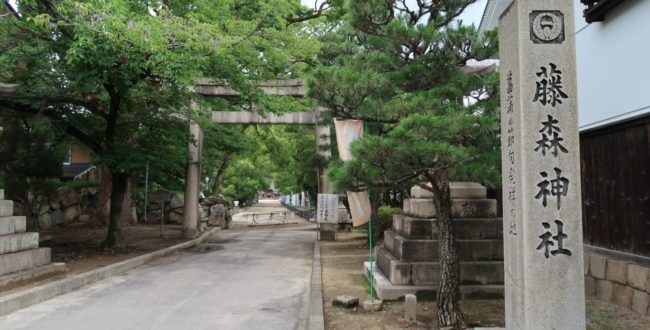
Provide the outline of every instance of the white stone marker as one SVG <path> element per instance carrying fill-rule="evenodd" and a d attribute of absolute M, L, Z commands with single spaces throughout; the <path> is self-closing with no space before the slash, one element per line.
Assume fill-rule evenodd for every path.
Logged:
<path fill-rule="evenodd" d="M 405 318 L 408 323 L 415 323 L 416 321 L 417 307 L 417 297 L 413 294 L 406 294 L 405 297 Z"/>
<path fill-rule="evenodd" d="M 506 329 L 585 329 L 585 314 L 579 149 L 573 0 L 543 0 L 527 1 L 515 0 L 500 18 L 501 98 L 502 163 L 504 202 L 504 225 L 506 320 Z"/>

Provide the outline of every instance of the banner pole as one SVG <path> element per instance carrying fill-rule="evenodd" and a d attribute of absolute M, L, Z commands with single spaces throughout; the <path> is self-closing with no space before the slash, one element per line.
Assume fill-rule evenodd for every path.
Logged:
<path fill-rule="evenodd" d="M 369 220 L 369 259 L 370 265 L 369 269 L 370 293 L 370 299 L 371 303 L 374 303 L 374 287 L 373 252 L 373 216 L 371 211 L 371 217 Z M 367 121 L 364 120 L 364 135 L 368 133 L 368 126 Z M 369 195 L 370 193 L 370 189 L 368 189 Z M 371 208 L 372 210 L 372 203 Z"/>

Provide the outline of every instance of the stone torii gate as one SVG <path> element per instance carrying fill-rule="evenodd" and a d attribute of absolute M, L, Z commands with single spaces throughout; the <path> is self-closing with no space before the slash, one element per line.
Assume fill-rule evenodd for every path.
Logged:
<path fill-rule="evenodd" d="M 213 111 L 212 118 L 213 123 L 230 124 L 257 124 L 298 125 L 315 125 L 316 145 L 317 152 L 326 159 L 331 159 L 331 137 L 330 127 L 322 121 L 322 116 L 326 109 L 321 107 L 315 107 L 313 111 L 288 113 L 280 115 L 270 114 L 262 115 L 254 111 Z M 196 140 L 196 144 L 189 144 L 191 158 L 188 162 L 186 178 L 183 229 L 183 237 L 192 238 L 198 236 L 198 205 L 200 186 L 200 178 L 203 138 L 203 133 L 199 125 L 194 122 L 190 122 L 190 131 Z M 257 85 L 267 96 L 282 96 L 305 97 L 307 90 L 305 81 L 301 79 L 292 79 L 290 80 L 280 80 L 260 81 Z M 236 97 L 241 94 L 226 84 L 214 83 L 207 79 L 200 79 L 195 87 L 197 93 L 206 97 Z M 317 168 L 319 193 L 332 193 L 332 184 L 324 177 L 326 166 Z"/>

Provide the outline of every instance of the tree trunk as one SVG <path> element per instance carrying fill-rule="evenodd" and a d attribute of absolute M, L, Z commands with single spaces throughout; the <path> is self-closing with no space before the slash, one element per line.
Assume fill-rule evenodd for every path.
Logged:
<path fill-rule="evenodd" d="M 122 231 L 123 215 L 123 208 L 124 196 L 128 188 L 128 175 L 124 173 L 111 173 L 112 177 L 112 188 L 110 200 L 110 213 L 107 237 L 101 246 L 107 248 L 117 248 L 124 247 L 125 243 Z"/>
<path fill-rule="evenodd" d="M 455 243 L 455 230 L 453 224 L 453 219 L 451 209 L 451 198 L 448 174 L 446 171 L 436 171 L 430 178 L 434 193 L 433 199 L 436 210 L 436 223 L 439 234 L 440 281 L 438 286 L 437 299 L 437 311 L 438 327 L 453 327 L 453 329 L 462 329 L 466 327 L 459 303 L 460 266 Z"/>
<path fill-rule="evenodd" d="M 100 178 L 100 186 L 98 194 L 99 202 L 98 208 L 95 214 L 94 221 L 96 225 L 100 225 L 102 226 L 108 223 L 110 212 L 111 191 L 112 183 L 112 179 L 110 170 L 107 167 L 103 166 L 99 168 Z"/>
<path fill-rule="evenodd" d="M 221 165 L 218 170 L 217 174 L 214 181 L 213 192 L 212 192 L 215 196 L 222 193 L 222 185 L 225 175 L 225 173 L 232 159 L 233 155 L 232 153 L 227 153 Z"/>
<path fill-rule="evenodd" d="M 132 180 L 128 179 L 126 189 L 123 195 L 122 208 L 122 215 L 123 223 L 132 224 L 137 224 L 137 219 L 133 217 L 132 207 L 133 205 L 131 195 L 132 188 L 133 184 L 132 185 Z"/>

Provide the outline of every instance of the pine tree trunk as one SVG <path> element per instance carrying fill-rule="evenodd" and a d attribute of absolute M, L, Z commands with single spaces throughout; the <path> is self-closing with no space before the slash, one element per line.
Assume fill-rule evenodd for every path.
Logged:
<path fill-rule="evenodd" d="M 128 189 L 128 175 L 123 173 L 112 173 L 112 188 L 110 202 L 110 212 L 108 230 L 107 236 L 105 240 L 101 245 L 106 248 L 117 248 L 124 247 L 125 243 L 122 231 L 123 217 L 123 205 L 124 197 Z"/>
<path fill-rule="evenodd" d="M 451 327 L 454 329 L 464 329 L 465 325 L 459 302 L 460 266 L 455 243 L 455 230 L 453 224 L 453 219 L 451 209 L 451 198 L 448 175 L 446 171 L 436 171 L 431 178 L 433 179 L 431 183 L 434 190 L 434 204 L 436 208 L 436 223 L 439 235 L 440 281 L 438 286 L 437 299 L 437 311 L 438 327 Z"/>

